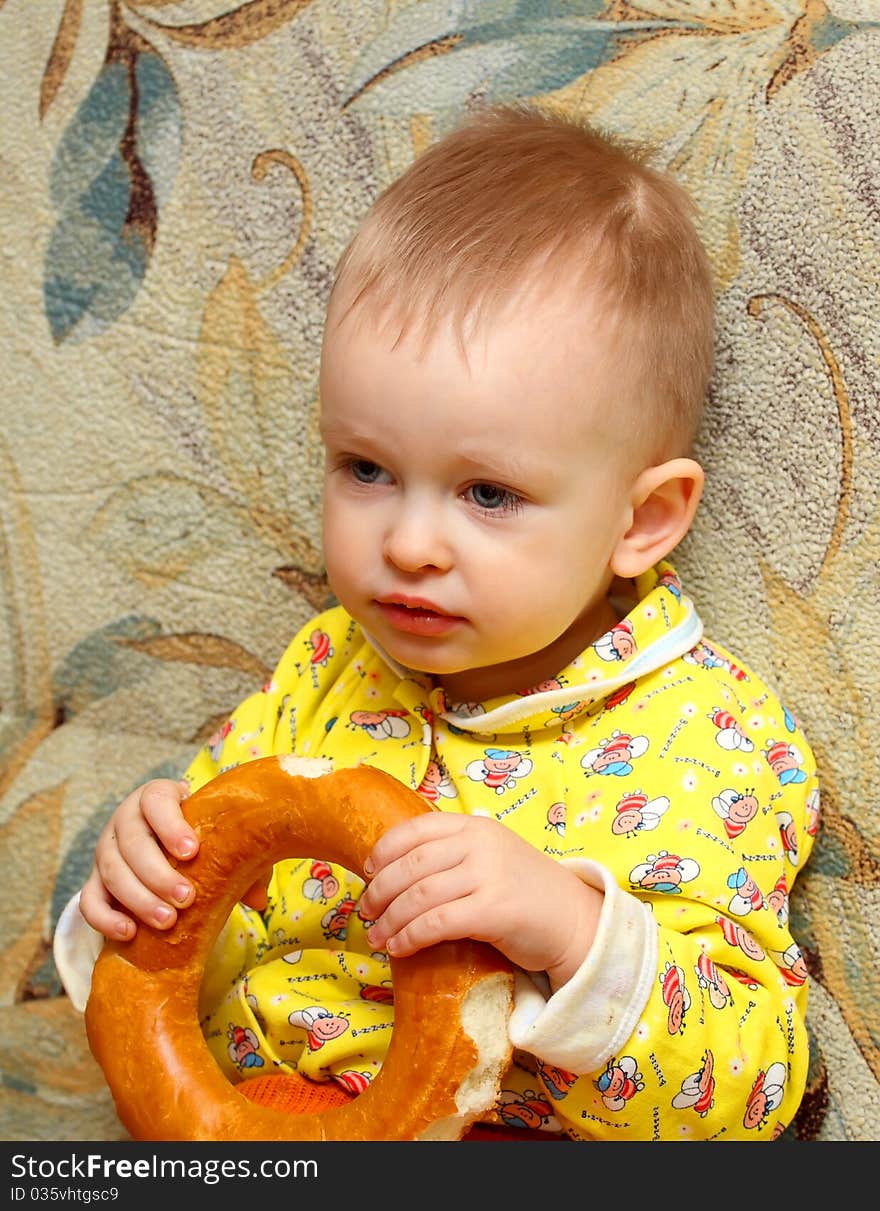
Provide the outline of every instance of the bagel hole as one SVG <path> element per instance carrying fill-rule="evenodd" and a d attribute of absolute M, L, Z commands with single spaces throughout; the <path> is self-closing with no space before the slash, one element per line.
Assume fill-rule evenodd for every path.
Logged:
<path fill-rule="evenodd" d="M 248 925 L 236 911 L 227 919 L 214 945 L 216 963 L 209 959 L 203 974 L 200 1000 L 202 1031 L 215 1058 L 223 1052 L 222 1066 L 230 1083 L 253 1103 L 293 1114 L 318 1112 L 347 1104 L 363 1093 L 378 1073 L 388 1048 L 358 1054 L 355 1046 L 341 1071 L 322 1070 L 314 1061 L 323 1046 L 338 1037 L 361 1031 L 368 1041 L 376 1041 L 378 1030 L 389 1045 L 393 1032 L 390 966 L 381 954 L 361 952 L 359 939 L 351 951 L 344 948 L 360 891 L 347 880 L 330 874 L 329 863 L 309 858 L 287 857 L 294 870 L 281 876 L 317 883 L 321 875 L 335 884 L 321 889 L 323 939 L 311 936 L 311 945 L 303 945 L 295 934 L 296 921 L 290 921 L 270 939 L 261 936 L 236 972 L 223 956 L 227 945 L 238 960 L 243 951 L 242 932 Z M 329 988 L 316 974 L 310 957 L 334 952 L 345 987 L 338 998 L 320 995 Z M 256 972 L 275 966 L 275 974 L 261 982 L 259 997 L 249 989 Z M 312 1060 L 309 1073 L 294 1067 L 305 1057 Z M 317 899 L 320 893 L 313 886 L 311 894 Z M 323 958 L 319 969 L 327 975 Z"/>

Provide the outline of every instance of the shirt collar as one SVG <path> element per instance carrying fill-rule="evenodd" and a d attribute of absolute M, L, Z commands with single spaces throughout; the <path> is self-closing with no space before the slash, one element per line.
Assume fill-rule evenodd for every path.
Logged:
<path fill-rule="evenodd" d="M 431 677 L 396 663 L 369 633 L 364 636 L 401 682 L 396 695 L 403 703 L 419 701 L 422 711 L 426 705 L 454 729 L 471 734 L 493 735 L 554 727 L 562 727 L 614 693 L 624 695 L 638 679 L 691 650 L 702 636 L 702 623 L 691 599 L 685 594 L 673 566 L 663 560 L 634 581 L 635 599 L 617 624 L 597 639 L 552 680 L 521 692 L 476 703 L 450 703 Z"/>

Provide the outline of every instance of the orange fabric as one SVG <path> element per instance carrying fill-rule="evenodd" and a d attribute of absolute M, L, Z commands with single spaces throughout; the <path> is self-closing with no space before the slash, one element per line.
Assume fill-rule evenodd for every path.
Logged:
<path fill-rule="evenodd" d="M 318 1113 L 347 1104 L 355 1095 L 347 1091 L 335 1082 L 318 1083 L 297 1074 L 275 1074 L 246 1080 L 237 1086 L 239 1092 L 255 1104 L 291 1114 Z M 564 1137 L 533 1130 L 478 1123 L 473 1125 L 463 1137 L 465 1141 L 521 1141 L 563 1139 Z"/>
<path fill-rule="evenodd" d="M 296 1074 L 276 1074 L 246 1080 L 237 1086 L 239 1092 L 257 1105 L 293 1114 L 318 1113 L 347 1104 L 354 1095 L 348 1092 L 335 1082 L 318 1083 Z"/>

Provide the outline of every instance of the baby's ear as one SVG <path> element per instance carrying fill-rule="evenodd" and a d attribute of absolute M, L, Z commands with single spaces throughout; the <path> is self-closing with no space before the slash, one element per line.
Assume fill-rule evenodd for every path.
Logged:
<path fill-rule="evenodd" d="M 640 575 L 669 554 L 685 535 L 690 527 L 702 493 L 705 474 L 699 464 L 690 458 L 677 458 L 644 470 L 635 481 L 631 495 L 631 524 L 619 540 L 611 560 L 611 569 L 618 577 L 631 578 Z"/>

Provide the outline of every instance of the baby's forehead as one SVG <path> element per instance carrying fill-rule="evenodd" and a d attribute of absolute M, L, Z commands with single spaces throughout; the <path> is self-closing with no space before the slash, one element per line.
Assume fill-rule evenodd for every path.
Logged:
<path fill-rule="evenodd" d="M 432 459 L 471 465 L 474 474 L 515 485 L 552 482 L 573 457 L 579 469 L 596 457 L 614 461 L 636 433 L 635 424 L 625 426 L 622 438 L 620 420 L 626 409 L 620 375 L 612 372 L 599 318 L 590 311 L 579 312 L 563 296 L 550 294 L 533 299 L 519 298 L 507 309 L 462 332 L 457 330 L 452 316 L 403 318 L 391 309 L 379 310 L 365 301 L 331 315 L 321 372 L 321 430 L 326 446 L 355 446 L 379 463 L 402 448 L 414 426 L 431 446 Z"/>
<path fill-rule="evenodd" d="M 393 349 L 405 343 L 427 359 L 433 347 L 440 343 L 455 346 L 464 365 L 475 374 L 496 355 L 512 362 L 538 357 L 549 363 L 564 359 L 574 370 L 595 371 L 610 357 L 629 327 L 625 313 L 592 284 L 552 274 L 548 269 L 537 266 L 504 294 L 488 292 L 473 296 L 427 291 L 405 305 L 376 291 L 357 291 L 343 279 L 335 287 L 329 303 L 325 331 L 325 348 L 354 338 Z"/>

